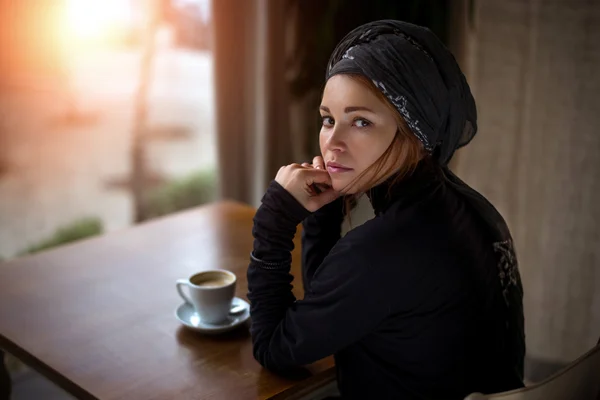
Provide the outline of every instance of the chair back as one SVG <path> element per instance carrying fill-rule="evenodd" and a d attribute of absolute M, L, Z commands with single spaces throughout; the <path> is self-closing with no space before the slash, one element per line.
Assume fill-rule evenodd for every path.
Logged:
<path fill-rule="evenodd" d="M 474 393 L 466 397 L 465 400 L 600 400 L 600 342 L 594 348 L 555 374 L 540 382 L 527 387 L 511 391 L 500 393 L 484 395 L 479 393 Z"/>

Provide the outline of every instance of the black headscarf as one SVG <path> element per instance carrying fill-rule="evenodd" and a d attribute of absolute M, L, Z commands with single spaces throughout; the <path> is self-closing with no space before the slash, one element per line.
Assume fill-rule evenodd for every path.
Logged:
<path fill-rule="evenodd" d="M 475 102 L 465 78 L 452 55 L 443 44 L 429 29 L 400 21 L 384 20 L 369 23 L 356 28 L 343 38 L 334 51 L 330 59 L 327 71 L 327 79 L 336 74 L 355 73 L 366 76 L 377 86 L 402 115 L 413 132 L 428 151 L 435 152 L 436 159 L 442 165 L 447 165 L 455 151 L 470 142 L 477 130 Z"/>
<path fill-rule="evenodd" d="M 448 185 L 459 193 L 479 216 L 486 227 L 498 261 L 498 274 L 504 302 L 502 313 L 506 316 L 498 328 L 506 331 L 505 340 L 498 345 L 506 350 L 509 363 L 519 377 L 523 378 L 523 359 L 525 350 L 523 308 L 522 299 L 523 293 L 512 239 L 506 223 L 500 214 L 483 196 L 463 182 L 448 169 L 447 165 L 456 150 L 470 142 L 477 132 L 477 119 L 475 102 L 465 78 L 453 56 L 444 45 L 429 29 L 404 22 L 393 20 L 382 20 L 365 24 L 355 29 L 345 36 L 332 53 L 328 64 L 326 79 L 338 74 L 360 74 L 371 80 L 403 117 L 409 127 L 442 170 L 442 174 Z"/>

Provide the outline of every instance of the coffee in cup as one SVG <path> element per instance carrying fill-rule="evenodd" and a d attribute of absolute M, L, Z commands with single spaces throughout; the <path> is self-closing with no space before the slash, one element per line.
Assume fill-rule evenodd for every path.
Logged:
<path fill-rule="evenodd" d="M 216 324 L 227 320 L 235 293 L 236 283 L 236 276 L 232 272 L 218 269 L 199 272 L 186 279 L 181 279 L 177 280 L 176 287 L 179 294 L 186 302 L 192 305 L 198 314 L 203 323 Z M 188 295 L 184 292 L 183 286 L 187 286 Z"/>

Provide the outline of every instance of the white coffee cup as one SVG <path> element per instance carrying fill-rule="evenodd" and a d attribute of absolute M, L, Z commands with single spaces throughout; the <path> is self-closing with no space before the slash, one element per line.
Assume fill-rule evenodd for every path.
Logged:
<path fill-rule="evenodd" d="M 210 324 L 217 324 L 224 321 L 228 318 L 235 293 L 236 285 L 236 276 L 232 272 L 220 269 L 199 272 L 186 279 L 181 279 L 177 280 L 176 285 L 177 290 L 182 299 L 193 306 L 200 318 L 202 322 Z M 188 290 L 188 294 L 184 293 L 183 286 L 187 286 Z"/>

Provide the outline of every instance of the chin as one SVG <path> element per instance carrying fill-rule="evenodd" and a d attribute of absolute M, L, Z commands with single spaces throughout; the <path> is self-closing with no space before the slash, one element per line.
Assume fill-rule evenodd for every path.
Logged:
<path fill-rule="evenodd" d="M 347 183 L 341 180 L 334 179 L 333 181 L 332 179 L 332 189 L 337 192 L 340 192 L 346 187 Z"/>

